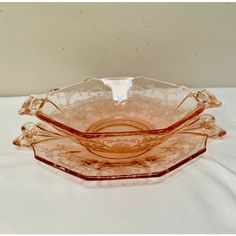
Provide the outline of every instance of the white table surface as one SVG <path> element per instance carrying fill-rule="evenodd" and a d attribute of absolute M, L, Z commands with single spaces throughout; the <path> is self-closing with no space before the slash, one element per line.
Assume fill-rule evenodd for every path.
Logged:
<path fill-rule="evenodd" d="M 218 125 L 227 130 L 227 136 L 222 140 L 214 140 L 209 142 L 207 152 L 167 177 L 162 179 L 128 180 L 93 182 L 87 182 L 45 165 L 35 160 L 32 150 L 21 150 L 12 144 L 13 138 L 20 134 L 20 127 L 24 123 L 33 119 L 28 116 L 19 116 L 17 112 L 26 97 L 0 98 L 0 215 L 0 233 L 236 233 L 236 92 L 236 88 L 218 89 L 210 89 L 224 105 L 220 108 L 215 108 L 208 111 L 216 116 Z"/>

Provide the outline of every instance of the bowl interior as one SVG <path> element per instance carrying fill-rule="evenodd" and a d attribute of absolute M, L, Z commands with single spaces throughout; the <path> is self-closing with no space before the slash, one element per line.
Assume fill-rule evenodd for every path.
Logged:
<path fill-rule="evenodd" d="M 115 133 L 120 132 L 165 129 L 178 122 L 192 112 L 198 107 L 198 103 L 189 89 L 172 84 L 142 77 L 122 77 L 120 78 L 95 78 L 64 88 L 51 91 L 48 95 L 47 98 L 41 107 L 38 113 L 50 120 L 65 126 L 84 133 L 101 133 L 108 132 Z"/>

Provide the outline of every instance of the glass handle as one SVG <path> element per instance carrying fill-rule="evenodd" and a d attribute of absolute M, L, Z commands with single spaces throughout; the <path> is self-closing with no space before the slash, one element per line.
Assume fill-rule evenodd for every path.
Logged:
<path fill-rule="evenodd" d="M 37 131 L 35 123 L 29 122 L 25 124 L 21 127 L 22 134 L 13 140 L 13 144 L 14 144 L 21 147 L 30 147 L 32 144 L 33 140 L 33 136 L 37 134 Z"/>
<path fill-rule="evenodd" d="M 193 94 L 193 95 L 198 102 L 204 104 L 206 108 L 218 107 L 221 106 L 222 103 L 219 101 L 218 100 L 211 92 L 205 89 L 198 91 L 194 93 Z"/>
<path fill-rule="evenodd" d="M 13 144 L 22 147 L 31 147 L 33 144 L 53 139 L 57 139 L 59 138 L 66 137 L 66 134 L 63 133 L 49 125 L 45 124 L 47 123 L 37 122 L 36 124 L 32 122 L 27 122 L 21 127 L 21 131 L 22 131 L 21 135 L 16 138 L 13 140 Z"/>
<path fill-rule="evenodd" d="M 45 100 L 45 99 L 35 96 L 31 95 L 30 97 L 26 99 L 18 113 L 21 115 L 34 115 L 38 110 L 40 106 Z"/>
<path fill-rule="evenodd" d="M 215 117 L 212 115 L 208 114 L 204 114 L 186 123 L 184 127 L 182 127 L 179 133 L 188 133 L 195 134 L 206 135 L 210 138 L 216 138 L 223 137 L 225 134 L 226 136 L 226 131 L 215 124 Z"/>

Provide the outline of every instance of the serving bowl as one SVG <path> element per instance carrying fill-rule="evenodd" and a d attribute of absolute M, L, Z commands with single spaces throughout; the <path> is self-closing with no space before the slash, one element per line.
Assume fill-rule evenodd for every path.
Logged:
<path fill-rule="evenodd" d="M 122 77 L 120 78 L 93 78 L 81 83 L 64 88 L 51 90 L 45 98 L 31 96 L 23 105 L 19 113 L 33 115 L 53 126 L 78 143 L 84 146 L 97 155 L 107 158 L 113 159 L 135 157 L 147 151 L 165 141 L 191 119 L 195 118 L 207 108 L 221 105 L 214 96 L 205 90 L 194 93 L 184 86 L 178 86 L 173 84 L 142 77 Z"/>

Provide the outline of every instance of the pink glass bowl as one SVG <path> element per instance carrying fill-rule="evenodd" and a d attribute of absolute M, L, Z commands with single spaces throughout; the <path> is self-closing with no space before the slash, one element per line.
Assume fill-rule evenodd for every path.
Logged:
<path fill-rule="evenodd" d="M 201 148 L 192 148 L 193 153 L 202 153 L 205 147 L 207 137 L 222 137 L 226 132 L 215 125 L 215 118 L 210 115 L 201 115 L 206 108 L 221 106 L 221 104 L 210 91 L 204 90 L 193 92 L 186 87 L 142 77 L 121 77 L 119 78 L 95 78 L 64 88 L 50 90 L 47 96 L 30 96 L 23 105 L 19 113 L 23 115 L 34 115 L 41 121 L 38 125 L 28 124 L 22 127 L 23 134 L 14 140 L 14 144 L 22 146 L 32 145 L 35 151 L 42 150 L 42 141 L 45 148 L 53 140 L 69 140 L 77 152 L 72 152 L 70 144 L 61 148 L 61 154 L 68 150 L 75 160 L 93 160 L 97 163 L 109 163 L 114 171 L 114 164 L 141 162 L 149 158 L 162 147 L 166 145 L 174 146 L 176 142 L 172 143 L 181 134 L 183 139 L 191 141 L 201 136 Z M 83 158 L 77 157 L 78 149 L 83 153 Z M 189 152 L 182 154 L 182 157 L 190 157 Z M 62 167 L 69 170 L 73 167 Z M 47 156 L 45 150 L 43 156 Z M 48 152 L 53 149 L 47 148 Z M 55 158 L 59 155 L 54 153 Z M 55 160 L 52 165 L 56 165 Z"/>

